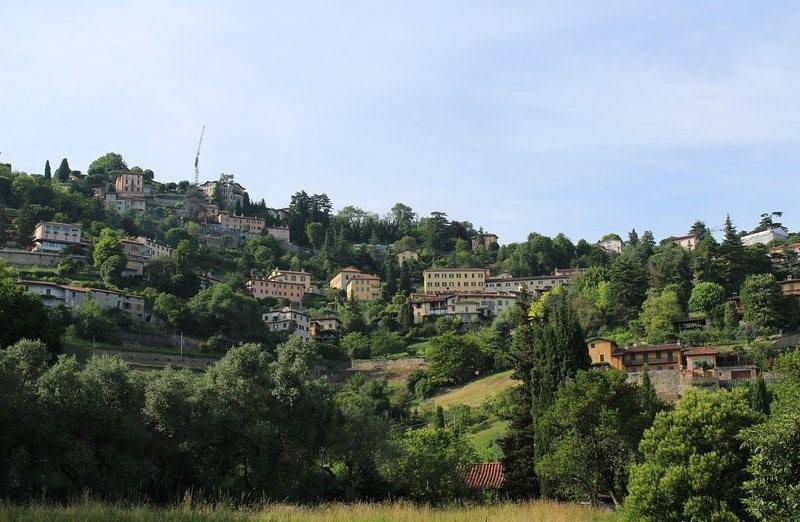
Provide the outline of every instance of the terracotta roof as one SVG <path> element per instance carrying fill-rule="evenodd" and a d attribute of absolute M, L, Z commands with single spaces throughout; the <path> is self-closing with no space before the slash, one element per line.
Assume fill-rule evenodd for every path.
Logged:
<path fill-rule="evenodd" d="M 626 347 L 624 351 L 631 352 L 645 352 L 665 350 L 680 350 L 683 346 L 680 344 L 662 344 L 660 345 L 650 345 L 640 346 Z"/>
<path fill-rule="evenodd" d="M 354 280 L 370 280 L 374 279 L 375 281 L 381 279 L 377 276 L 371 274 L 367 274 L 361 273 L 356 275 L 353 279 Z"/>
<path fill-rule="evenodd" d="M 495 488 L 501 488 L 505 481 L 503 464 L 500 462 L 487 462 L 473 465 L 468 472 L 466 478 L 467 487 L 478 489 Z"/>
<path fill-rule="evenodd" d="M 715 355 L 719 353 L 716 347 L 710 346 L 704 346 L 702 347 L 697 347 L 685 348 L 683 351 L 684 355 Z"/>

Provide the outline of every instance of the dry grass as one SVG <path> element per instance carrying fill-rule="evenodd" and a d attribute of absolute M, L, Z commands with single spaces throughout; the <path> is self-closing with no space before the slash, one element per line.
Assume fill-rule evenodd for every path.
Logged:
<path fill-rule="evenodd" d="M 462 386 L 451 389 L 430 399 L 433 404 L 440 405 L 446 407 L 458 404 L 465 404 L 471 406 L 478 406 L 489 397 L 505 389 L 518 384 L 519 382 L 511 379 L 511 371 L 507 371 L 488 376 L 468 383 Z"/>
<path fill-rule="evenodd" d="M 145 506 L 125 507 L 99 503 L 84 503 L 66 507 L 36 506 L 15 507 L 6 505 L 0 506 L 0 521 L 28 522 L 95 521 L 146 522 L 164 521 L 197 522 L 369 522 L 391 521 L 404 522 L 432 521 L 437 522 L 482 522 L 491 521 L 514 522 L 575 522 L 590 521 L 603 522 L 612 520 L 612 512 L 579 505 L 539 501 L 528 503 L 504 503 L 480 506 L 433 508 L 404 503 L 380 504 L 329 504 L 317 507 L 302 507 L 287 505 L 272 505 L 257 509 L 237 509 L 214 506 L 185 509 L 158 509 Z"/>

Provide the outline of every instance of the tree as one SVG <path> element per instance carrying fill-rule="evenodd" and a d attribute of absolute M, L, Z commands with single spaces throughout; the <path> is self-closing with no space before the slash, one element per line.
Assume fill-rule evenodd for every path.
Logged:
<path fill-rule="evenodd" d="M 638 454 L 637 448 L 643 432 L 653 421 L 641 407 L 641 390 L 638 386 L 626 383 L 626 374 L 615 370 L 605 371 L 579 371 L 573 382 L 568 382 L 559 389 L 555 401 L 538 420 L 538 429 L 547 434 L 549 442 L 536 463 L 536 474 L 550 485 L 551 492 L 555 497 L 578 501 L 587 500 L 598 505 L 601 495 L 610 496 L 617 505 L 627 490 L 627 477 L 629 464 L 636 461 Z"/>
<path fill-rule="evenodd" d="M 784 377 L 776 388 L 776 396 L 771 408 L 772 412 L 765 422 L 742 431 L 740 438 L 752 455 L 747 468 L 751 478 L 743 485 L 747 495 L 744 501 L 750 514 L 757 520 L 791 521 L 797 519 L 797 510 L 800 503 L 800 416 L 797 406 L 800 396 L 800 351 L 795 350 L 780 357 L 776 363 L 776 370 Z"/>
<path fill-rule="evenodd" d="M 702 313 L 708 319 L 713 323 L 718 325 L 722 323 L 722 308 L 725 302 L 725 290 L 723 286 L 712 282 L 699 282 L 692 290 L 688 303 L 690 311 Z"/>
<path fill-rule="evenodd" d="M 369 338 L 362 332 L 355 331 L 346 334 L 339 340 L 339 345 L 351 358 L 364 359 L 369 358 L 371 354 L 371 347 Z"/>
<path fill-rule="evenodd" d="M 640 320 L 644 327 L 648 342 L 652 344 L 660 344 L 674 340 L 677 334 L 676 322 L 683 317 L 683 313 L 678 294 L 678 286 L 671 285 L 658 292 L 652 290 L 648 291 L 648 296 L 643 305 Z"/>
<path fill-rule="evenodd" d="M 733 225 L 729 214 L 726 218 L 724 229 L 724 238 L 718 249 L 718 261 L 721 282 L 729 295 L 738 292 L 744 277 L 745 255 L 745 251 L 740 238 L 736 232 L 736 228 Z"/>
<path fill-rule="evenodd" d="M 61 348 L 60 336 L 61 330 L 49 320 L 48 313 L 39 296 L 24 292 L 22 287 L 10 279 L 3 278 L 0 269 L 0 326 L 0 349 L 10 345 L 24 338 L 31 338 L 39 340 L 46 344 L 51 353 L 57 353 Z"/>
<path fill-rule="evenodd" d="M 692 279 L 693 275 L 691 263 L 691 256 L 688 251 L 679 246 L 674 242 L 670 241 L 651 257 L 649 262 L 650 282 L 650 288 L 660 291 L 669 285 L 676 285 L 678 289 L 678 295 L 682 303 L 686 302 L 692 287 Z"/>
<path fill-rule="evenodd" d="M 398 283 L 397 266 L 392 258 L 386 260 L 385 266 L 384 283 L 382 294 L 385 299 L 389 300 L 398 292 Z"/>
<path fill-rule="evenodd" d="M 400 268 L 399 283 L 399 291 L 403 293 L 403 295 L 408 296 L 410 295 L 413 289 L 412 287 L 410 269 L 408 265 L 408 262 L 404 262 Z"/>
<path fill-rule="evenodd" d="M 110 152 L 93 161 L 89 166 L 86 174 L 91 177 L 100 177 L 107 181 L 111 181 L 120 173 L 128 169 L 127 165 L 121 155 L 117 153 Z"/>
<path fill-rule="evenodd" d="M 464 479 L 465 474 L 476 459 L 474 451 L 461 434 L 448 429 L 422 428 L 407 431 L 396 440 L 397 455 L 383 466 L 383 472 L 387 477 L 389 483 L 395 485 L 399 494 L 412 500 L 439 503 L 450 501 L 463 497 L 466 486 Z"/>
<path fill-rule="evenodd" d="M 61 161 L 59 166 L 55 172 L 55 178 L 63 182 L 68 181 L 71 172 L 71 168 L 69 166 L 67 158 L 63 158 Z"/>
<path fill-rule="evenodd" d="M 780 287 L 772 274 L 749 275 L 741 287 L 741 298 L 744 320 L 758 328 L 772 328 L 777 327 L 781 324 L 782 298 Z"/>
<path fill-rule="evenodd" d="M 324 240 L 325 234 L 325 229 L 322 223 L 318 222 L 311 222 L 306 225 L 306 234 L 309 242 L 315 249 L 319 249 L 322 245 Z"/>
<path fill-rule="evenodd" d="M 692 388 L 676 405 L 674 410 L 659 413 L 650 429 L 646 431 L 639 447 L 644 462 L 632 466 L 630 473 L 629 494 L 625 501 L 624 512 L 627 520 L 677 522 L 687 520 L 736 520 L 744 515 L 740 491 L 746 476 L 745 467 L 748 455 L 740 450 L 739 431 L 756 423 L 761 417 L 749 407 L 745 390 L 709 392 Z"/>
<path fill-rule="evenodd" d="M 641 258 L 633 249 L 628 248 L 615 258 L 608 271 L 609 283 L 608 294 L 609 306 L 613 314 L 619 321 L 626 322 L 636 317 L 637 313 L 645 299 L 648 282 L 648 275 Z"/>
<path fill-rule="evenodd" d="M 44 172 L 44 178 L 48 180 L 50 180 L 52 176 L 49 160 L 46 160 L 46 162 Z"/>
<path fill-rule="evenodd" d="M 755 382 L 751 395 L 750 403 L 753 410 L 768 415 L 770 412 L 770 400 L 763 374 L 759 374 Z"/>
<path fill-rule="evenodd" d="M 502 443 L 508 493 L 517 497 L 532 496 L 538 493 L 547 494 L 547 486 L 537 479 L 535 472 L 535 462 L 547 444 L 547 433 L 537 430 L 537 421 L 552 402 L 559 386 L 576 375 L 578 370 L 588 369 L 591 363 L 586 346 L 584 335 L 574 313 L 565 299 L 559 297 L 552 307 L 546 310 L 545 317 L 519 327 L 515 332 L 512 347 L 512 358 L 514 362 L 513 378 L 523 381 L 515 390 L 514 408 L 508 434 Z"/>
<path fill-rule="evenodd" d="M 488 368 L 487 361 L 478 344 L 473 339 L 448 332 L 435 338 L 431 339 L 427 352 L 429 363 L 428 373 L 433 382 L 441 384 L 460 383 L 475 377 Z"/>
<path fill-rule="evenodd" d="M 116 334 L 118 329 L 114 322 L 101 308 L 93 299 L 88 299 L 76 308 L 74 325 L 76 334 L 81 338 L 94 341 L 105 341 L 114 340 Z"/>
<path fill-rule="evenodd" d="M 413 308 L 411 302 L 405 299 L 403 303 L 401 304 L 397 319 L 399 324 L 403 331 L 407 331 L 413 326 L 414 322 Z"/>
<path fill-rule="evenodd" d="M 119 231 L 109 228 L 103 228 L 93 249 L 93 262 L 96 269 L 100 270 L 103 277 L 107 283 L 116 279 L 125 267 L 126 263 L 126 259 L 122 247 L 122 239 Z"/>

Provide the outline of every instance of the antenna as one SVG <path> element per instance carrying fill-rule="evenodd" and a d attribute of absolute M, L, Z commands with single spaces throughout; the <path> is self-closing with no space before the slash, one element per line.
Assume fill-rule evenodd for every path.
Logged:
<path fill-rule="evenodd" d="M 204 124 L 202 127 L 200 138 L 198 143 L 196 155 L 194 163 L 195 179 L 195 185 L 198 185 L 199 181 L 199 161 L 200 151 L 204 134 L 205 126 Z"/>

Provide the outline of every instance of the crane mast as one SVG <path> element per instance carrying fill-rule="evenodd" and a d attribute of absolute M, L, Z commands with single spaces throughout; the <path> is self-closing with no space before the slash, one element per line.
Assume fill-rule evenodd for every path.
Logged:
<path fill-rule="evenodd" d="M 198 185 L 199 181 L 199 157 L 205 129 L 205 125 L 203 125 L 201 131 L 200 138 L 198 143 L 196 155 L 194 163 L 195 179 L 195 185 Z"/>

